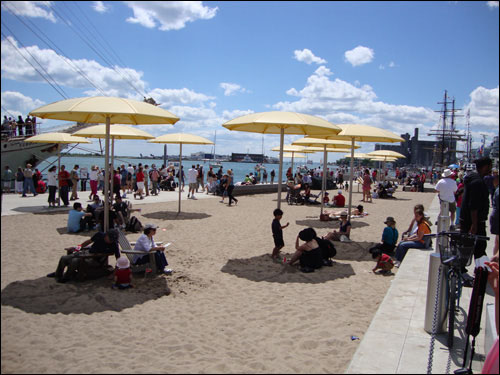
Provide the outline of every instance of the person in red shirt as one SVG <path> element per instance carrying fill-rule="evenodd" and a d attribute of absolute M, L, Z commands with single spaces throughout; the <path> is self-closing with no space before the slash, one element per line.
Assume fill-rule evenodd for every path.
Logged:
<path fill-rule="evenodd" d="M 70 181 L 70 174 L 65 169 L 65 165 L 61 165 L 60 170 L 58 177 L 59 179 L 60 197 L 63 202 L 64 206 L 68 206 L 69 204 L 69 199 L 68 195 L 69 191 L 69 185 L 68 181 Z"/>
<path fill-rule="evenodd" d="M 138 190 L 134 193 L 134 197 L 135 199 L 137 195 L 139 195 L 140 199 L 144 199 L 143 194 L 142 196 L 144 189 L 145 185 L 144 181 L 144 177 L 143 168 L 141 167 L 139 167 L 139 169 L 137 173 L 136 174 L 136 179 Z"/>
<path fill-rule="evenodd" d="M 338 190 L 338 195 L 335 196 L 333 200 L 333 205 L 336 207 L 344 207 L 345 205 L 345 198 L 342 194 L 342 190 Z"/>
<path fill-rule="evenodd" d="M 130 263 L 126 256 L 122 256 L 117 259 L 115 272 L 114 273 L 114 280 L 113 289 L 125 289 L 133 287 L 132 283 L 132 273 L 130 269 Z"/>
<path fill-rule="evenodd" d="M 377 171 L 375 168 L 372 173 L 372 178 L 375 183 L 377 180 Z"/>
<path fill-rule="evenodd" d="M 381 270 L 380 274 L 388 275 L 392 273 L 391 271 L 394 266 L 394 263 L 391 257 L 380 250 L 376 249 L 377 250 L 374 250 L 372 254 L 372 258 L 378 262 L 372 271 L 374 274 L 379 269 Z"/>

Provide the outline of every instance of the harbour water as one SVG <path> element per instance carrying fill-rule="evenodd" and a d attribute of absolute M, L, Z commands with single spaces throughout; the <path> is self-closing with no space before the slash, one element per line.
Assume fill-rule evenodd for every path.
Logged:
<path fill-rule="evenodd" d="M 91 166 L 96 165 L 100 167 L 104 167 L 104 157 L 61 156 L 61 165 L 65 165 L 66 169 L 69 170 L 73 168 L 76 163 L 80 168 L 84 167 L 90 170 Z M 224 173 L 230 168 L 233 172 L 235 182 L 243 181 L 246 175 L 250 173 L 255 173 L 254 169 L 257 163 L 221 162 Z M 128 164 L 137 165 L 140 163 L 150 166 L 153 164 L 160 168 L 163 163 L 163 159 L 147 159 L 115 157 L 115 166 L 119 166 L 123 164 L 128 167 Z M 209 167 L 210 162 L 183 160 L 182 163 L 186 174 L 193 164 L 195 165 L 199 164 L 203 166 L 205 177 Z M 57 165 L 57 157 L 51 157 L 39 164 L 37 167 L 45 176 L 49 165 Z M 263 164 L 268 173 L 268 183 L 271 179 L 270 174 L 273 168 L 277 177 L 279 170 L 279 164 Z M 283 163 L 283 176 L 287 169 L 291 166 L 291 162 L 288 161 Z M 306 165 L 310 169 L 321 167 L 319 163 Z M 294 169 L 304 163 L 300 162 L 294 162 Z M 329 165 L 330 171 L 332 168 L 336 171 L 337 167 Z M 178 159 L 176 160 L 171 159 L 169 162 L 178 163 Z M 218 172 L 218 168 L 214 168 L 214 172 Z"/>

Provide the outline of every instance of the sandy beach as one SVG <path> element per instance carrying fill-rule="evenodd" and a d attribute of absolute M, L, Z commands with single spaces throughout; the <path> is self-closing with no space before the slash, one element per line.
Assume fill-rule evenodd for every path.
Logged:
<path fill-rule="evenodd" d="M 183 213 L 176 218 L 177 202 L 134 205 L 143 209 L 138 217 L 142 223 L 154 223 L 160 226 L 155 240 L 173 243 L 166 254 L 174 274 L 153 278 L 136 277 L 134 290 L 111 290 L 111 280 L 106 278 L 78 283 L 59 284 L 44 275 L 54 271 L 65 247 L 82 243 L 90 234 L 65 234 L 67 214 L 62 212 L 2 216 L 1 262 L 2 314 L 1 351 L 2 373 L 146 373 L 230 373 L 339 373 L 345 370 L 360 341 L 351 339 L 351 335 L 362 338 L 386 292 L 393 276 L 374 275 L 370 270 L 375 266 L 367 249 L 380 239 L 386 216 L 394 216 L 400 233 L 407 229 L 415 204 L 422 203 L 427 208 L 436 194 L 397 191 L 397 200 L 377 200 L 364 204 L 368 217 L 352 219 L 352 243 L 338 243 L 335 264 L 307 274 L 272 260 L 269 255 L 273 247 L 271 230 L 272 212 L 276 205 L 276 194 L 243 196 L 236 207 L 228 207 L 217 199 L 183 201 Z M 282 224 L 291 223 L 284 231 L 285 247 L 282 252 L 287 257 L 293 253 L 296 236 L 301 229 L 311 226 L 321 235 L 338 226 L 338 222 L 319 222 L 319 206 L 289 206 L 284 202 Z M 126 233 L 130 242 L 136 240 L 140 234 Z M 359 204 L 361 193 L 353 193 L 353 203 Z M 167 283 L 171 290 L 170 296 L 165 293 Z"/>

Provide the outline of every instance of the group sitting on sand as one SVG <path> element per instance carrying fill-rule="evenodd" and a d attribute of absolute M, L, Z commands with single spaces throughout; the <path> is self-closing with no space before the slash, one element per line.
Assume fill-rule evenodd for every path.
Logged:
<path fill-rule="evenodd" d="M 380 269 L 382 274 L 389 275 L 393 267 L 399 267 L 403 259 L 410 248 L 425 248 L 424 235 L 431 233 L 429 218 L 425 215 L 423 205 L 419 204 L 414 207 L 414 217 L 409 226 L 408 230 L 404 232 L 400 243 L 398 244 L 399 235 L 394 217 L 390 216 L 383 222 L 386 226 L 383 231 L 381 241 L 368 250 L 377 264 L 373 270 L 375 272 Z M 331 261 L 332 253 L 336 253 L 334 241 L 351 242 L 350 237 L 352 226 L 346 211 L 338 213 L 340 219 L 338 231 L 334 230 L 319 238 L 313 228 L 306 228 L 298 234 L 295 246 L 296 251 L 287 263 L 285 258 L 283 262 L 292 265 L 300 260 L 300 269 L 304 272 L 311 272 Z M 273 259 L 278 259 L 281 249 L 285 246 L 283 236 L 283 229 L 287 228 L 289 224 L 282 226 L 280 222 L 283 216 L 283 210 L 277 209 L 273 212 L 272 230 L 275 246 L 271 255 Z M 359 205 L 356 210 L 355 215 L 363 214 L 363 206 Z M 306 243 L 299 245 L 299 238 Z"/>

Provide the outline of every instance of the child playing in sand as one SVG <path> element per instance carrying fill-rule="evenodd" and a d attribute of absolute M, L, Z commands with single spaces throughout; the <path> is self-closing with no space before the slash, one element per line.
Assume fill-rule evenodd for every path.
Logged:
<path fill-rule="evenodd" d="M 279 209 L 275 209 L 273 213 L 274 217 L 272 224 L 272 230 L 275 246 L 272 253 L 272 259 L 276 259 L 279 255 L 280 250 L 284 247 L 283 233 L 281 230 L 289 226 L 289 222 L 285 225 L 281 227 L 280 221 L 283 215 L 283 211 Z"/>
<path fill-rule="evenodd" d="M 113 289 L 125 289 L 133 287 L 131 283 L 132 281 L 132 274 L 130 268 L 130 263 L 126 256 L 122 256 L 117 259 L 115 272 L 114 273 L 114 280 Z"/>
<path fill-rule="evenodd" d="M 372 254 L 373 259 L 377 261 L 376 267 L 372 270 L 374 274 L 379 269 L 381 270 L 379 274 L 387 275 L 391 274 L 391 270 L 394 266 L 393 259 L 392 261 L 391 257 L 386 254 L 382 253 L 380 249 L 376 249 Z"/>

